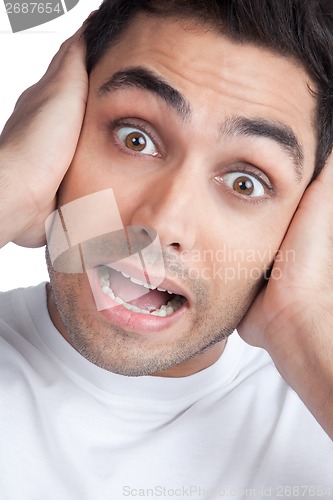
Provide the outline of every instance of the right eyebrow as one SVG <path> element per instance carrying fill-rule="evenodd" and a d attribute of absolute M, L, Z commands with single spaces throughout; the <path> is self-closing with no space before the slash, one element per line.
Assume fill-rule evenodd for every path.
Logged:
<path fill-rule="evenodd" d="M 302 146 L 292 128 L 281 122 L 265 118 L 248 118 L 243 116 L 229 117 L 222 125 L 221 123 L 220 131 L 221 135 L 233 136 L 237 135 L 241 135 L 249 137 L 261 137 L 269 139 L 279 145 L 280 147 L 293 161 L 297 181 L 300 182 L 302 180 L 303 170 L 304 154 Z"/>
<path fill-rule="evenodd" d="M 181 118 L 185 121 L 191 116 L 191 106 L 189 103 L 181 93 L 170 85 L 162 78 L 157 74 L 143 67 L 140 66 L 136 67 L 131 67 L 117 72 L 100 87 L 98 91 L 98 96 L 101 97 L 105 96 L 112 92 L 128 88 L 133 88 L 142 89 L 156 95 L 164 101 L 169 106 L 174 109 Z"/>

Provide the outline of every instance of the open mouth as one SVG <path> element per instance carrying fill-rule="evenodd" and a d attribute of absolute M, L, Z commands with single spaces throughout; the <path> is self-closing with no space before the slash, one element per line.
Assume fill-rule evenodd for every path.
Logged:
<path fill-rule="evenodd" d="M 156 287 L 148 283 L 133 277 L 126 273 L 115 270 L 107 266 L 100 266 L 98 269 L 99 280 L 103 293 L 109 297 L 118 304 L 135 313 L 163 317 L 170 316 L 180 309 L 187 301 L 185 297 L 174 292 L 160 287 Z"/>

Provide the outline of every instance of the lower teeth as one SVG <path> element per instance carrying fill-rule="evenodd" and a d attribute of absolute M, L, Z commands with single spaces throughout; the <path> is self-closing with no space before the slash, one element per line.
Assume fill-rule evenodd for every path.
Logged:
<path fill-rule="evenodd" d="M 120 305 L 133 312 L 138 313 L 163 317 L 169 316 L 175 313 L 179 309 L 181 308 L 185 301 L 185 298 L 179 295 L 177 295 L 170 301 L 165 305 L 162 305 L 159 309 L 152 311 L 146 310 L 125 302 L 119 297 L 115 296 L 115 295 L 110 287 L 108 278 L 104 275 L 100 275 L 100 281 L 103 293 L 107 295 Z"/>

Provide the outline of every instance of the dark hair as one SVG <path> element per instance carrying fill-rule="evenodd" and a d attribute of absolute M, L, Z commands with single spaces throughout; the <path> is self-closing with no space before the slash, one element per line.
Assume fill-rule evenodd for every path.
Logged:
<path fill-rule="evenodd" d="M 315 93 L 317 100 L 317 115 L 316 119 L 317 137 L 317 145 L 314 178 L 323 167 L 332 149 L 333 133 L 333 0 L 104 0 L 99 10 L 90 17 L 84 34 L 87 47 L 87 69 L 89 73 L 108 49 L 120 36 L 137 14 L 141 13 L 180 18 L 193 18 L 221 31 L 225 35 L 239 43 L 249 42 L 269 49 L 278 54 L 293 58 L 302 65 L 316 86 L 311 91 Z"/>

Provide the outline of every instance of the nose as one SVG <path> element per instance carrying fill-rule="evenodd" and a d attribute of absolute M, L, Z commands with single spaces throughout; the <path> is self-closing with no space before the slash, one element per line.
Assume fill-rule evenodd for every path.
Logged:
<path fill-rule="evenodd" d="M 153 182 L 147 182 L 146 187 L 140 195 L 139 201 L 133 214 L 132 223 L 135 226 L 145 226 L 152 227 L 158 234 L 162 248 L 166 249 L 168 248 L 179 251 L 191 251 L 196 244 L 200 226 L 200 218 L 202 217 L 203 203 L 200 194 L 200 189 L 199 182 L 194 175 L 190 176 L 180 172 L 177 174 L 169 172 L 167 176 L 163 176 L 159 175 Z"/>

